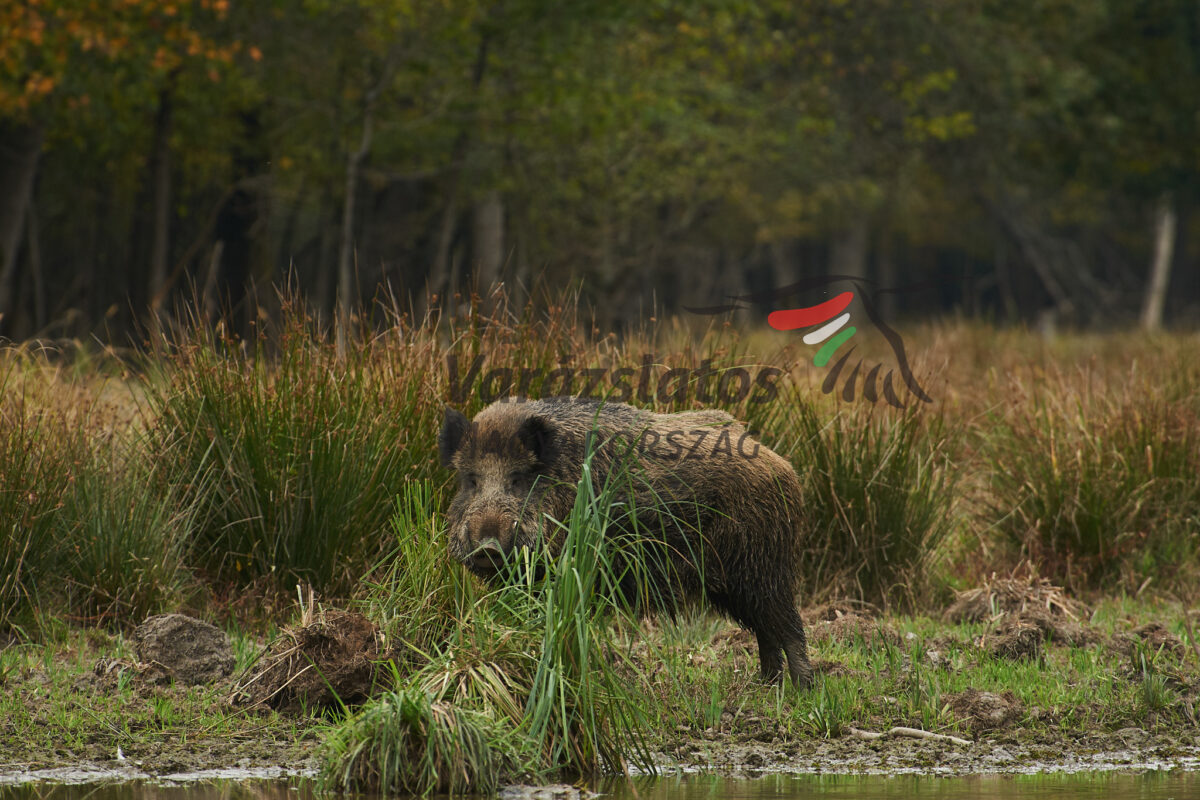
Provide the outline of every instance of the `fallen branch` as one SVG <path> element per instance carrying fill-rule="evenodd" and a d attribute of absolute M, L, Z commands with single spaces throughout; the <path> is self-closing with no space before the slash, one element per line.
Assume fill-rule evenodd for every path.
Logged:
<path fill-rule="evenodd" d="M 849 734 L 854 737 L 869 740 L 875 740 L 886 737 L 903 737 L 948 742 L 961 745 L 969 745 L 973 743 L 969 740 L 950 735 L 935 733 L 913 728 L 896 726 L 885 732 L 872 732 L 850 727 L 848 729 Z"/>

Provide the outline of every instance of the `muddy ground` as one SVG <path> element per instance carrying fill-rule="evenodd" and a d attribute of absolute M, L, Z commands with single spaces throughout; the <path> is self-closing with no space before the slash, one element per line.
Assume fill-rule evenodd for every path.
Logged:
<path fill-rule="evenodd" d="M 371 665 L 387 658 L 372 624 L 360 615 L 330 610 L 286 631 L 272 642 L 253 642 L 235 671 L 221 638 L 202 628 L 179 628 L 179 620 L 167 620 L 181 648 L 143 648 L 144 630 L 129 641 L 100 632 L 81 632 L 54 647 L 9 642 L 0 652 L 0 729 L 0 783 L 34 771 L 64 768 L 110 770 L 112 779 L 129 774 L 166 775 L 227 768 L 314 771 L 322 728 L 340 698 L 365 698 L 375 691 L 378 677 Z M 942 774 L 1177 767 L 1200 770 L 1200 731 L 1193 717 L 1165 706 L 1136 724 L 1095 725 L 1051 708 L 1031 708 L 1010 691 L 969 689 L 946 694 L 944 713 L 956 722 L 952 732 L 970 743 L 904 737 L 862 738 L 855 725 L 885 733 L 889 725 L 909 723 L 869 715 L 834 723 L 824 735 L 793 729 L 734 699 L 710 726 L 683 724 L 655 732 L 656 760 L 664 770 L 703 770 L 751 776 L 769 772 L 916 772 Z M 1029 585 L 1014 594 L 1006 584 L 963 596 L 943 614 L 942 629 L 926 638 L 920 668 L 943 676 L 1009 661 L 1049 665 L 1070 663 L 1070 654 L 1091 649 L 1112 659 L 1117 683 L 1140 681 L 1128 656 L 1151 652 L 1167 671 L 1163 697 L 1194 710 L 1200 687 L 1199 657 L 1162 623 L 1152 621 L 1105 632 L 1088 624 L 1087 610 L 1044 586 Z M 850 682 L 862 695 L 876 692 L 875 677 L 847 663 L 856 651 L 906 646 L 898 622 L 856 607 L 833 605 L 805 612 L 817 674 Z M 753 670 L 757 663 L 751 636 L 731 626 L 721 626 L 689 657 L 698 669 Z M 179 677 L 172 669 L 194 669 L 199 657 L 206 666 L 205 679 Z M 979 635 L 963 635 L 962 624 L 974 624 Z M 212 659 L 203 662 L 205 646 L 215 648 Z M 687 674 L 663 678 L 688 680 Z"/>

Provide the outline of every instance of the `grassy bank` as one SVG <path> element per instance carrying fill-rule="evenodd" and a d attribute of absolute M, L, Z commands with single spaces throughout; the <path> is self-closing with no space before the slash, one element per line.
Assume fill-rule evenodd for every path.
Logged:
<path fill-rule="evenodd" d="M 135 767 L 151 773 L 179 772 L 233 765 L 272 766 L 303 764 L 317 744 L 317 721 L 308 717 L 287 717 L 269 712 L 248 713 L 228 705 L 229 684 L 186 687 L 144 680 L 139 672 L 133 645 L 126 636 L 93 629 L 82 630 L 56 624 L 43 627 L 44 637 L 37 643 L 11 644 L 0 650 L 0 769 L 9 772 L 92 764 L 111 767 Z M 262 643 L 257 637 L 235 632 L 234 643 L 242 667 Z"/>
<path fill-rule="evenodd" d="M 950 623 L 927 615 L 858 618 L 824 607 L 805 610 L 818 680 L 808 693 L 758 684 L 755 646 L 743 632 L 721 620 L 697 613 L 668 622 L 618 623 L 601 631 L 625 655 L 613 661 L 627 699 L 650 716 L 642 744 L 658 765 L 676 764 L 743 773 L 811 765 L 832 771 L 902 767 L 966 772 L 1078 760 L 1099 752 L 1116 752 L 1128 759 L 1171 759 L 1200 745 L 1196 716 L 1200 672 L 1179 604 L 1124 600 L 1101 602 L 1082 622 L 1095 637 L 1072 643 L 1047 640 L 1025 658 L 999 655 L 990 639 L 998 626 L 989 622 Z M 102 767 L 134 766 L 153 775 L 237 765 L 324 769 L 328 785 L 487 789 L 499 782 L 562 779 L 532 742 L 530 725 L 509 723 L 511 713 L 522 719 L 540 652 L 497 641 L 505 630 L 485 611 L 454 644 L 347 716 L 285 713 L 229 705 L 230 682 L 190 688 L 150 683 L 140 677 L 126 636 L 62 627 L 39 643 L 6 647 L 0 654 L 0 771 L 92 764 Z M 855 738 L 851 729 L 886 731 L 898 725 L 967 738 L 971 746 L 892 739 L 870 743 Z M 1133 632 L 1153 620 L 1181 636 L 1157 642 Z M 240 668 L 264 642 L 235 634 Z"/>
<path fill-rule="evenodd" d="M 93 656 L 123 657 L 123 635 L 150 612 L 182 609 L 260 634 L 287 621 L 296 584 L 311 585 L 326 603 L 361 608 L 378 628 L 390 674 L 377 698 L 360 709 L 333 709 L 339 726 L 322 734 L 326 779 L 347 788 L 487 788 L 505 776 L 608 772 L 705 751 L 705 742 L 781 742 L 779 753 L 810 741 L 900 725 L 975 735 L 1013 728 L 1048 736 L 1132 727 L 1189 730 L 1195 725 L 1196 656 L 1190 630 L 1200 522 L 1200 338 L 1070 335 L 1048 341 L 1030 333 L 956 323 L 905 330 L 907 347 L 933 403 L 899 409 L 824 395 L 810 354 L 774 332 L 684 319 L 653 321 L 620 337 L 595 331 L 574 303 L 413 322 L 402 315 L 353 339 L 343 352 L 297 307 L 251 342 L 229 341 L 197 328 L 158 344 L 159 357 L 76 356 L 24 347 L 0 353 L 0 619 L 3 681 L 23 688 L 38 675 L 85 673 Z M 656 411 L 719 405 L 747 422 L 795 465 L 805 491 L 802 604 L 852 602 L 808 619 L 820 678 L 807 694 L 755 684 L 751 640 L 700 612 L 673 622 L 636 620 L 604 604 L 606 497 L 581 491 L 564 554 L 543 569 L 572 579 L 485 588 L 446 560 L 441 515 L 453 490 L 433 446 L 446 401 L 471 415 L 495 395 L 583 390 L 590 370 L 604 370 L 600 388 Z M 1052 626 L 1015 615 L 951 623 L 939 619 L 955 593 L 1012 574 L 1045 578 L 1093 607 L 1071 620 L 1088 631 L 1064 642 Z M 240 711 L 218 710 L 215 691 L 160 700 L 209 732 L 257 730 Z M 128 707 L 87 700 L 89 718 L 72 722 L 108 746 Z M 717 391 L 774 368 L 774 397 Z M 276 720 L 259 728 L 282 741 L 307 741 L 307 727 Z M 1178 640 L 1133 632 L 1155 620 Z M 1031 651 L 1013 657 L 996 643 L 1009 636 Z M 69 698 L 76 689 L 54 678 L 46 695 Z M 14 748 L 24 735 L 10 720 L 4 734 Z M 993 703 L 992 722 L 981 722 L 979 703 Z M 396 771 L 398 762 L 424 765 L 414 773 Z M 75 629 L 102 629 L 94 643 Z"/>

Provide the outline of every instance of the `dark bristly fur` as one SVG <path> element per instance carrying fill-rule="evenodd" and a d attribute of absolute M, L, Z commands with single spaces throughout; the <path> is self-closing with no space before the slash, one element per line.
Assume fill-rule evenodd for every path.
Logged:
<path fill-rule="evenodd" d="M 794 602 L 801 490 L 795 472 L 786 460 L 762 445 L 728 414 L 718 409 L 661 415 L 618 403 L 556 398 L 529 402 L 499 401 L 481 411 L 472 422 L 448 407 L 438 442 L 443 465 L 457 470 L 461 486 L 449 509 L 449 547 L 452 555 L 479 575 L 494 579 L 506 555 L 516 548 L 546 544 L 554 553 L 561 544 L 561 532 L 542 524 L 545 516 L 564 521 L 574 503 L 589 440 L 593 443 L 592 476 L 598 488 L 611 480 L 618 480 L 615 506 L 626 515 L 613 525 L 669 555 L 654 563 L 649 581 L 663 606 L 702 590 L 712 604 L 757 635 L 763 679 L 774 681 L 781 677 L 785 652 L 792 682 L 807 687 L 812 679 L 803 627 Z"/>

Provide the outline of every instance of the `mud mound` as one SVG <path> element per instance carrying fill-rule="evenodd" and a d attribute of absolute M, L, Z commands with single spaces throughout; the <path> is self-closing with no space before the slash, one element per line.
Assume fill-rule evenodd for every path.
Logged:
<path fill-rule="evenodd" d="M 1024 709 L 1022 704 L 1010 690 L 1000 694 L 972 689 L 948 697 L 950 707 L 956 718 L 973 733 L 1003 728 L 1019 720 Z"/>
<path fill-rule="evenodd" d="M 1017 617 L 1009 617 L 994 631 L 982 637 L 979 646 L 997 658 L 1005 658 L 1015 660 L 1038 660 L 1042 657 L 1044 636 L 1041 629 L 1036 625 Z"/>
<path fill-rule="evenodd" d="M 1138 637 L 1154 652 L 1168 653 L 1177 658 L 1183 658 L 1185 652 L 1182 639 L 1169 631 L 1162 623 L 1152 622 L 1134 629 L 1133 634 Z"/>
<path fill-rule="evenodd" d="M 1140 675 L 1142 656 L 1153 657 L 1163 655 L 1177 659 L 1182 659 L 1186 653 L 1182 640 L 1159 622 L 1150 622 L 1135 629 L 1131 632 L 1119 632 L 1113 635 L 1110 645 L 1112 651 L 1129 657 L 1134 671 Z"/>
<path fill-rule="evenodd" d="M 306 709 L 337 707 L 341 703 L 352 705 L 362 703 L 374 693 L 377 682 L 378 663 L 382 658 L 377 627 L 361 614 L 327 608 L 296 629 L 286 631 L 236 684 L 232 699 L 235 704 L 265 705 L 280 711 L 294 712 Z"/>
<path fill-rule="evenodd" d="M 1067 596 L 1062 587 L 1054 586 L 1046 579 L 1023 579 L 1004 578 L 987 581 L 982 587 L 958 593 L 956 601 L 944 611 L 944 618 L 950 623 L 983 622 L 1002 614 L 1040 613 L 1051 618 L 1065 618 L 1077 622 L 1091 613 L 1087 606 Z"/>
<path fill-rule="evenodd" d="M 134 630 L 133 639 L 138 660 L 144 664 L 143 678 L 147 680 L 172 680 L 188 685 L 214 682 L 228 676 L 232 671 L 235 663 L 230 640 L 224 632 L 212 625 L 181 614 L 164 614 L 150 617 Z"/>
<path fill-rule="evenodd" d="M 756 639 L 753 633 L 739 627 L 727 627 L 715 633 L 711 639 L 711 643 L 718 651 L 738 649 L 746 650 L 757 648 Z"/>
<path fill-rule="evenodd" d="M 1083 647 L 1099 642 L 1102 637 L 1094 630 L 1068 617 L 1053 615 L 1042 608 L 1033 607 L 1020 612 L 1016 618 L 1019 622 L 1036 626 L 1047 640 L 1074 647 Z"/>
<path fill-rule="evenodd" d="M 808 641 L 818 644 L 829 642 L 847 643 L 861 641 L 868 646 L 885 643 L 895 645 L 900 641 L 899 633 L 889 624 L 852 613 L 840 616 L 830 621 L 816 622 L 807 626 Z"/>
<path fill-rule="evenodd" d="M 821 622 L 831 622 L 843 617 L 853 615 L 872 618 L 878 615 L 877 609 L 870 604 L 845 600 L 841 600 L 808 608 L 801 611 L 802 622 L 807 626 L 814 625 Z"/>

